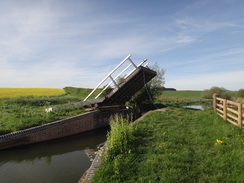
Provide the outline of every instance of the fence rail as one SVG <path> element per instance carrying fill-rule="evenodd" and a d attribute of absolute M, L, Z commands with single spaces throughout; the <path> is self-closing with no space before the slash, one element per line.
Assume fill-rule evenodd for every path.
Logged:
<path fill-rule="evenodd" d="M 232 124 L 241 127 L 239 128 L 243 128 L 244 122 L 244 104 L 239 103 L 218 97 L 217 94 L 214 94 L 213 97 L 213 105 L 214 111 L 226 121 L 230 122 Z"/>

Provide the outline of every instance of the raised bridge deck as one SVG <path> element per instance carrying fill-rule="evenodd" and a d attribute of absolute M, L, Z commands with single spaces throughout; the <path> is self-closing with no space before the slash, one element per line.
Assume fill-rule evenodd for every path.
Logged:
<path fill-rule="evenodd" d="M 107 95 L 102 102 L 98 103 L 99 106 L 108 106 L 119 105 L 123 105 L 128 101 L 130 100 L 133 95 L 137 93 L 140 89 L 154 77 L 156 76 L 156 72 L 148 68 L 141 66 L 140 66 L 130 74 L 128 78 L 126 78 L 124 82 L 119 85 L 118 84 L 118 88 L 116 88 Z"/>
<path fill-rule="evenodd" d="M 84 100 L 84 102 L 89 103 L 89 104 L 94 106 L 95 105 L 101 108 L 101 107 L 118 106 L 124 105 L 126 102 L 130 100 L 133 95 L 137 93 L 140 89 L 154 77 L 158 74 L 154 71 L 145 66 L 141 66 L 148 60 L 144 59 L 139 65 L 135 65 L 135 63 L 131 60 L 130 55 L 129 55 L 106 77 L 101 81 L 98 85 Z M 86 100 L 108 79 L 111 79 L 111 82 L 105 86 L 103 90 L 98 94 L 95 99 L 90 100 Z M 124 81 L 122 83 L 118 83 L 117 84 L 116 79 L 120 77 L 120 75 L 126 71 L 130 66 L 134 66 L 134 69 L 128 74 L 124 77 Z M 130 63 L 121 73 L 114 78 L 111 75 L 127 61 L 131 62 Z M 114 84 L 114 88 L 109 94 L 104 97 L 97 98 L 112 84 Z"/>

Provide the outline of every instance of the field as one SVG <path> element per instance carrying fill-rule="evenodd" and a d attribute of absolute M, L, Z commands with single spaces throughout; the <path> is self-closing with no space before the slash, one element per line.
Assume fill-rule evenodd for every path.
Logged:
<path fill-rule="evenodd" d="M 167 107 L 180 107 L 190 105 L 211 105 L 212 101 L 213 100 L 209 100 L 201 98 L 201 95 L 202 91 L 180 90 L 182 91 L 163 91 L 155 98 L 154 102 L 160 107 L 160 106 Z"/>
<path fill-rule="evenodd" d="M 40 125 L 61 119 L 73 116 L 84 112 L 83 107 L 79 106 L 74 107 L 70 107 L 47 113 L 44 109 L 51 107 L 79 101 L 83 99 L 92 89 L 81 89 L 70 87 L 64 89 L 36 88 L 1 88 L 0 91 L 0 135 L 24 129 L 31 127 Z"/>
<path fill-rule="evenodd" d="M 66 93 L 64 89 L 60 89 L 46 88 L 0 88 L 0 99 L 8 98 L 23 97 L 28 97 L 33 96 L 31 97 L 42 96 L 55 96 L 64 95 Z"/>
<path fill-rule="evenodd" d="M 201 92 L 203 91 L 198 91 L 184 90 L 181 90 L 177 91 L 163 91 L 159 97 L 167 97 L 165 98 L 170 97 L 178 98 L 193 99 L 200 99 L 201 97 Z"/>

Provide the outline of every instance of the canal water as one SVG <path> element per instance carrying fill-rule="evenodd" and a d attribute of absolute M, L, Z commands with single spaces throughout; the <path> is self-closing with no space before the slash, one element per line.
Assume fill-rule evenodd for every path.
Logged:
<path fill-rule="evenodd" d="M 3 183 L 77 183 L 83 174 L 90 166 L 94 157 L 96 152 L 99 145 L 105 142 L 108 128 L 101 129 L 92 131 L 69 137 L 59 139 L 51 141 L 18 147 L 0 151 L 0 182 Z"/>

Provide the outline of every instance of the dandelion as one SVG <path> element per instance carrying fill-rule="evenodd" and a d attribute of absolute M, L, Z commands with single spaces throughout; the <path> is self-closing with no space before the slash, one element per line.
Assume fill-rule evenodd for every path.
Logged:
<path fill-rule="evenodd" d="M 218 139 L 216 139 L 215 145 L 218 145 L 223 143 L 225 142 Z"/>
<path fill-rule="evenodd" d="M 216 142 L 218 143 L 222 143 L 224 142 L 218 139 L 216 139 Z"/>

